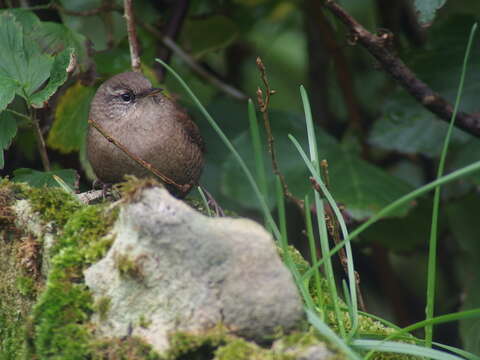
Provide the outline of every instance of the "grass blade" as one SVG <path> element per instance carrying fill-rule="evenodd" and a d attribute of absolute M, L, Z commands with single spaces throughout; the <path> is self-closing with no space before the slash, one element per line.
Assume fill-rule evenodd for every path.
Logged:
<path fill-rule="evenodd" d="M 232 154 L 242 169 L 256 196 L 262 209 L 264 215 L 277 241 L 280 241 L 281 235 L 279 230 L 270 212 L 265 199 L 262 194 L 246 164 L 230 141 L 212 117 L 198 99 L 187 84 L 184 81 L 173 69 L 162 60 L 157 58 L 156 61 L 163 65 L 177 80 L 182 86 L 192 99 L 201 112 Z"/>
<path fill-rule="evenodd" d="M 352 342 L 353 346 L 363 350 L 369 350 L 374 348 L 381 352 L 405 354 L 438 360 L 464 360 L 463 358 L 449 353 L 417 345 L 406 343 L 376 340 L 359 339 Z"/>
<path fill-rule="evenodd" d="M 426 320 L 433 318 L 434 313 L 436 280 L 436 265 L 437 245 L 438 233 L 437 235 L 438 225 L 438 217 L 440 201 L 440 195 L 441 189 L 439 185 L 435 189 L 432 214 L 431 230 L 430 234 L 428 263 L 427 282 L 426 305 Z M 473 41 L 477 28 L 476 22 L 472 27 L 469 38 L 465 54 L 460 80 L 453 112 L 444 142 L 436 178 L 440 178 L 444 172 L 445 162 L 455 119 L 459 106 L 463 90 L 467 65 Z M 433 326 L 430 325 L 425 328 L 425 334 L 426 346 L 431 347 L 433 338 Z"/>

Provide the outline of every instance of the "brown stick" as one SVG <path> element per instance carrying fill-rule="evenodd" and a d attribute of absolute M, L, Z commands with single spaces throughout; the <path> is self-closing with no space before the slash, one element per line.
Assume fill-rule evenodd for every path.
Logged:
<path fill-rule="evenodd" d="M 180 31 L 186 17 L 190 3 L 190 0 L 177 0 L 174 2 L 172 2 L 171 11 L 169 20 L 166 26 L 162 30 L 162 34 L 175 42 Z M 161 59 L 164 62 L 168 64 L 170 60 L 172 53 L 171 48 L 164 46 L 159 46 L 156 52 L 156 57 Z M 160 83 L 163 83 L 166 73 L 166 68 L 158 62 L 154 62 L 153 68 L 157 75 L 157 78 Z"/>
<path fill-rule="evenodd" d="M 135 20 L 132 5 L 132 0 L 124 0 L 124 16 L 126 20 L 128 37 L 131 58 L 132 70 L 136 72 L 141 72 L 141 66 L 139 52 L 139 45 L 137 36 L 136 31 Z"/>
<path fill-rule="evenodd" d="M 335 31 L 324 13 L 320 7 L 318 1 L 314 0 L 317 6 L 314 6 L 316 23 L 319 29 L 323 34 L 322 39 L 326 48 L 333 59 L 335 73 L 339 87 L 341 91 L 348 114 L 348 118 L 353 127 L 356 128 L 364 140 L 365 131 L 361 116 L 361 105 L 354 92 L 353 77 L 347 60 L 343 52 L 341 47 L 337 42 L 335 38 Z"/>
<path fill-rule="evenodd" d="M 67 15 L 76 16 L 93 16 L 98 15 L 105 12 L 115 11 L 119 11 L 122 9 L 121 8 L 111 3 L 106 2 L 97 8 L 82 11 L 78 11 L 70 10 L 64 8 L 58 4 L 54 3 L 50 5 L 58 11 Z"/>
<path fill-rule="evenodd" d="M 266 69 L 260 57 L 257 57 L 256 62 L 258 68 L 260 72 L 262 81 L 265 87 L 265 97 L 263 96 L 263 92 L 259 87 L 257 90 L 257 101 L 264 120 L 264 126 L 266 131 L 268 144 L 268 148 L 271 158 L 273 173 L 279 177 L 282 187 L 284 195 L 287 199 L 291 201 L 303 212 L 304 208 L 304 204 L 302 200 L 298 199 L 290 192 L 284 176 L 280 171 L 278 166 L 276 152 L 274 144 L 274 139 L 271 128 L 270 123 L 268 109 L 271 95 L 272 95 L 276 92 L 270 88 L 266 73 Z"/>
<path fill-rule="evenodd" d="M 184 184 L 182 185 L 177 183 L 168 177 L 164 175 L 157 169 L 150 164 L 129 151 L 127 147 L 126 147 L 114 138 L 107 133 L 95 120 L 89 119 L 88 121 L 90 125 L 91 125 L 103 135 L 107 140 L 113 144 L 123 152 L 130 158 L 136 162 L 141 166 L 162 180 L 166 184 L 172 185 L 178 189 L 183 193 L 187 193 L 193 185 L 191 184 Z"/>
<path fill-rule="evenodd" d="M 224 82 L 222 80 L 211 74 L 196 62 L 195 59 L 186 52 L 168 36 L 165 36 L 152 26 L 146 23 L 142 23 L 141 26 L 148 31 L 158 39 L 176 55 L 182 59 L 195 73 L 209 82 L 228 95 L 238 100 L 244 101 L 248 99 L 248 98 L 243 92 Z"/>
<path fill-rule="evenodd" d="M 391 43 L 392 36 L 389 32 L 377 35 L 371 33 L 367 30 L 333 0 L 325 0 L 324 5 L 331 13 L 347 26 L 351 33 L 354 40 L 359 43 L 377 59 L 385 71 L 387 72 L 397 81 L 419 102 L 429 110 L 443 120 L 450 122 L 453 112 L 453 106 L 441 96 L 435 92 L 425 83 L 416 77 L 410 68 L 390 50 L 389 43 Z M 456 116 L 456 126 L 475 136 L 480 137 L 480 117 L 462 112 L 458 112 Z"/>

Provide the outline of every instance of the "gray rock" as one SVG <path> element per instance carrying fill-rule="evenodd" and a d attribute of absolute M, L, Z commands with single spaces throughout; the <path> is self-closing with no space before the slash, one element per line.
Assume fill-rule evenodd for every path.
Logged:
<path fill-rule="evenodd" d="M 123 207 L 114 229 L 116 240 L 105 257 L 85 271 L 85 280 L 97 302 L 109 303 L 108 310 L 94 316 L 99 336 L 122 336 L 130 334 L 141 337 L 160 351 L 168 350 L 168 334 L 179 330 L 199 333 L 220 324 L 233 333 L 259 342 L 280 330 L 287 332 L 295 328 L 303 316 L 302 303 L 290 273 L 281 262 L 272 237 L 259 225 L 251 220 L 226 218 L 209 218 L 197 212 L 182 202 L 174 198 L 164 189 L 150 188 L 142 192 L 138 201 Z"/>

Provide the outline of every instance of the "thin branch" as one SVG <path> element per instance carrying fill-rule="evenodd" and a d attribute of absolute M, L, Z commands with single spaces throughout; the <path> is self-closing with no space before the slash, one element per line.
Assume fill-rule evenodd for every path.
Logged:
<path fill-rule="evenodd" d="M 323 34 L 322 39 L 334 61 L 334 67 L 335 73 L 348 113 L 348 119 L 352 126 L 357 129 L 362 138 L 362 143 L 363 143 L 365 133 L 364 128 L 364 124 L 362 124 L 361 109 L 360 103 L 355 93 L 353 83 L 354 83 L 352 74 L 346 58 L 340 46 L 335 39 L 335 32 L 329 21 L 322 10 L 316 7 L 316 15 L 317 25 L 319 29 Z M 315 3 L 319 4 L 316 0 Z"/>
<path fill-rule="evenodd" d="M 123 152 L 130 158 L 136 162 L 141 166 L 162 180 L 166 184 L 172 185 L 176 188 L 182 193 L 187 193 L 191 188 L 193 184 L 184 184 L 182 185 L 177 183 L 168 177 L 162 174 L 159 170 L 154 167 L 149 163 L 140 158 L 128 150 L 128 148 L 115 139 L 106 132 L 95 120 L 89 119 L 88 122 L 97 130 L 110 142 Z"/>
<path fill-rule="evenodd" d="M 32 119 L 28 116 L 22 113 L 21 113 L 9 108 L 6 108 L 5 111 L 7 111 L 23 119 L 28 121 L 29 123 L 31 120 Z"/>
<path fill-rule="evenodd" d="M 102 13 L 114 11 L 121 11 L 121 8 L 111 2 L 104 2 L 100 7 L 86 10 L 80 11 L 69 10 L 54 2 L 50 4 L 49 3 L 48 7 L 53 7 L 58 11 L 66 15 L 77 16 L 93 16 L 98 15 Z"/>
<path fill-rule="evenodd" d="M 36 116 L 36 112 L 35 109 L 30 109 L 30 120 L 34 130 L 34 134 L 37 140 L 37 144 L 41 159 L 43 167 L 45 171 L 50 171 L 50 163 L 47 152 L 46 148 L 46 144 L 40 127 L 39 121 Z"/>
<path fill-rule="evenodd" d="M 141 72 L 141 66 L 139 52 L 139 45 L 137 36 L 136 31 L 135 21 L 132 4 L 133 0 L 124 0 L 124 16 L 126 20 L 128 37 L 131 58 L 132 70 L 136 72 Z"/>
<path fill-rule="evenodd" d="M 412 70 L 406 66 L 404 62 L 395 55 L 390 49 L 389 45 L 392 41 L 392 33 L 385 32 L 377 35 L 369 32 L 340 6 L 334 0 L 325 0 L 324 5 L 331 13 L 347 26 L 351 33 L 354 43 L 359 43 L 377 59 L 385 71 L 387 72 L 397 81 L 418 101 L 429 110 L 443 120 L 450 122 L 453 112 L 453 106 L 440 95 L 432 90 L 428 85 L 416 77 Z M 480 137 L 480 117 L 463 112 L 458 112 L 454 125 L 473 135 Z"/>
<path fill-rule="evenodd" d="M 271 95 L 275 94 L 275 91 L 271 89 L 267 78 L 266 69 L 260 57 L 257 57 L 256 62 L 258 69 L 259 69 L 262 81 L 265 87 L 265 97 L 263 96 L 263 92 L 259 87 L 257 90 L 257 101 L 264 120 L 264 126 L 266 131 L 268 144 L 268 148 L 271 158 L 273 173 L 279 177 L 285 197 L 296 205 L 303 214 L 304 206 L 304 202 L 293 195 L 289 189 L 284 176 L 279 169 L 277 161 L 277 157 L 274 143 L 274 139 L 271 128 L 268 109 L 270 102 Z"/>
<path fill-rule="evenodd" d="M 170 18 L 166 27 L 162 31 L 163 35 L 175 41 L 180 31 L 186 17 L 188 11 L 190 0 L 178 0 L 172 3 L 172 9 Z M 157 52 L 157 58 L 159 58 L 163 61 L 168 64 L 173 53 L 171 49 L 164 45 L 158 47 Z M 160 83 L 164 82 L 166 72 L 166 68 L 159 63 L 154 61 L 154 69 L 157 75 L 157 77 Z"/>
<path fill-rule="evenodd" d="M 194 72 L 228 95 L 238 100 L 244 101 L 249 98 L 241 91 L 226 83 L 209 73 L 203 68 L 187 53 L 169 37 L 165 36 L 152 26 L 146 23 L 142 23 L 141 26 L 151 33 L 176 55 L 182 59 Z"/>

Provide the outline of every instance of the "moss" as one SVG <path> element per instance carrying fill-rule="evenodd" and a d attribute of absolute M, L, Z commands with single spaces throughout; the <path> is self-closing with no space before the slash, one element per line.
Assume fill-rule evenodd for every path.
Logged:
<path fill-rule="evenodd" d="M 303 346 L 307 346 L 312 345 L 318 343 L 320 339 L 318 335 L 317 336 L 311 327 L 310 329 L 305 332 L 295 332 L 285 336 L 282 338 L 282 342 L 285 347 L 298 346 L 298 345 Z"/>
<path fill-rule="evenodd" d="M 97 300 L 94 307 L 99 316 L 102 321 L 106 319 L 106 316 L 111 306 L 111 298 L 106 296 L 104 296 Z"/>
<path fill-rule="evenodd" d="M 92 354 L 90 344 L 93 340 L 92 330 L 88 325 L 88 320 L 94 310 L 93 298 L 83 282 L 83 270 L 88 266 L 102 257 L 108 249 L 113 239 L 104 237 L 111 227 L 117 215 L 117 210 L 108 211 L 105 205 L 79 206 L 75 205 L 72 209 L 76 209 L 70 216 L 52 249 L 51 267 L 46 287 L 33 310 L 32 322 L 31 326 L 34 330 L 27 339 L 30 346 L 28 350 L 31 358 L 47 358 L 53 355 L 59 358 L 78 359 L 83 359 Z M 52 215 L 58 225 L 64 217 Z M 63 211 L 71 205 L 59 206 Z"/>
<path fill-rule="evenodd" d="M 27 297 L 34 298 L 36 294 L 36 289 L 34 279 L 30 277 L 26 276 L 18 276 L 16 280 L 16 285 L 17 289 L 22 296 Z"/>
<path fill-rule="evenodd" d="M 152 322 L 149 318 L 148 320 L 144 315 L 140 316 L 140 317 L 138 321 L 139 326 L 145 329 L 148 329 Z"/>
<path fill-rule="evenodd" d="M 250 343 L 242 339 L 238 338 L 230 341 L 225 345 L 218 348 L 215 352 L 215 360 L 248 360 L 252 359 L 265 360 L 287 360 L 287 356 L 281 356 L 273 354 L 273 352 L 269 350 L 263 349 L 253 343 Z"/>
<path fill-rule="evenodd" d="M 170 349 L 164 357 L 168 360 L 208 360 L 212 359 L 219 360 L 247 360 L 251 359 L 260 360 L 293 360 L 294 356 L 279 353 L 275 350 L 267 348 L 263 348 L 254 343 L 227 333 L 221 326 L 218 326 L 202 334 L 195 334 L 180 332 L 174 334 L 170 336 Z"/>
<path fill-rule="evenodd" d="M 212 359 L 215 350 L 220 347 L 228 343 L 228 336 L 223 328 L 219 326 L 207 332 L 199 335 L 197 334 L 192 334 L 184 332 L 178 332 L 170 336 L 169 340 L 170 344 L 170 348 L 166 355 L 166 359 L 169 360 L 192 359 L 192 360 L 199 359 Z"/>
<path fill-rule="evenodd" d="M 116 188 L 121 194 L 123 201 L 128 203 L 137 201 L 139 196 L 145 188 L 160 187 L 164 186 L 156 180 L 152 178 L 145 178 L 139 179 L 134 176 L 125 176 L 126 181 L 117 185 Z"/>
<path fill-rule="evenodd" d="M 136 337 L 128 337 L 124 339 L 112 338 L 114 339 L 103 339 L 92 344 L 92 353 L 91 360 L 98 360 L 111 359 L 120 360 L 161 360 L 160 355 L 153 350 L 148 344 L 146 344 L 140 339 Z"/>
<path fill-rule="evenodd" d="M 62 228 L 71 217 L 73 213 L 82 208 L 83 205 L 73 196 L 60 188 L 52 187 L 46 188 L 31 188 L 23 189 L 23 195 L 29 200 L 32 207 L 32 210 L 39 214 L 42 220 L 46 222 L 53 222 L 57 227 Z"/>
<path fill-rule="evenodd" d="M 117 254 L 114 259 L 115 265 L 119 272 L 122 277 L 134 279 L 138 280 L 142 280 L 144 276 L 142 272 L 142 268 L 139 262 L 139 259 L 134 259 L 125 254 Z"/>
<path fill-rule="evenodd" d="M 11 207 L 16 199 L 18 188 L 12 183 L 3 178 L 0 182 L 0 359 L 19 359 L 25 357 L 24 337 L 26 326 L 26 320 L 35 300 L 36 288 L 41 286 L 41 281 L 35 281 L 25 270 L 22 260 L 21 239 L 23 235 L 21 229 L 16 229 L 14 221 L 14 213 Z"/>

